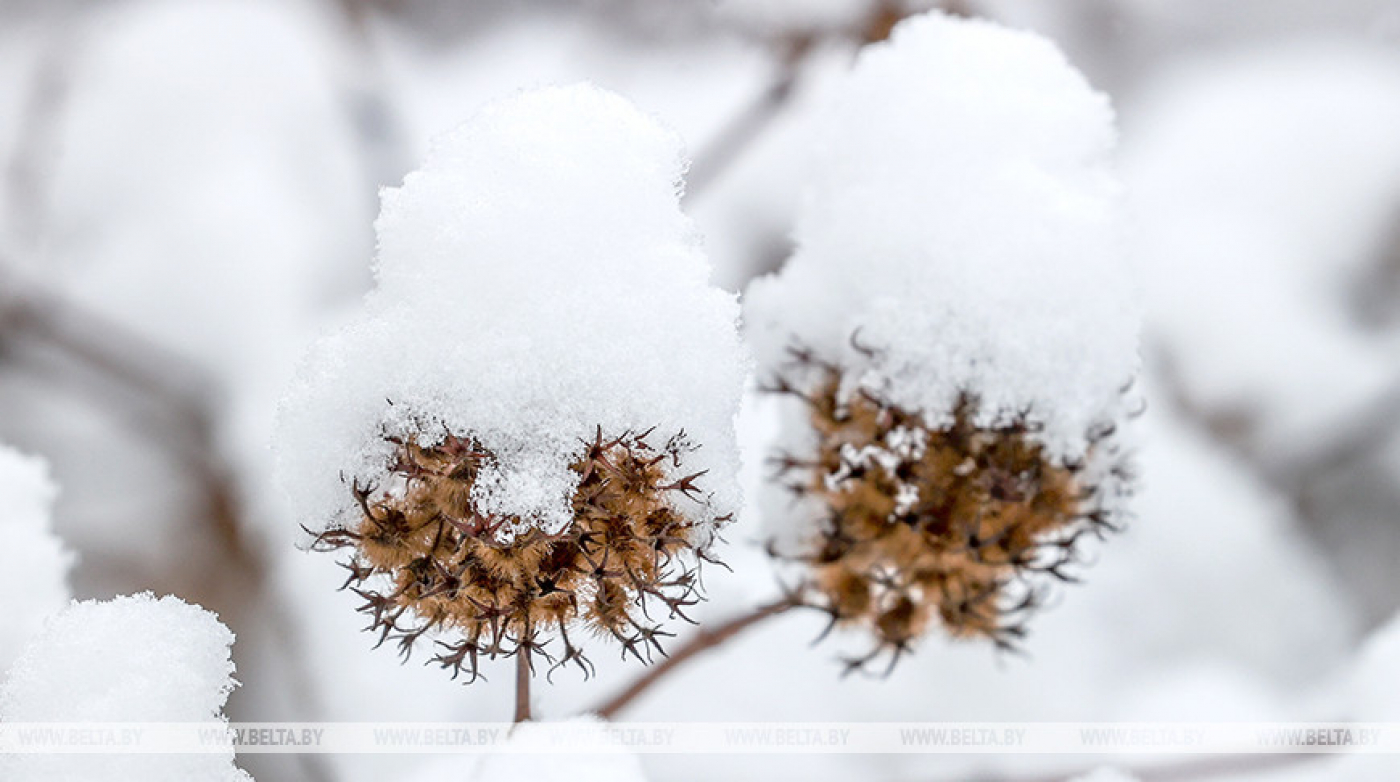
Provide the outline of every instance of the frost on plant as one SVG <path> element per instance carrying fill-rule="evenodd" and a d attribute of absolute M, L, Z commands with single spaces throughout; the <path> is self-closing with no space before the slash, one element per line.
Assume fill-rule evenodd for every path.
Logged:
<path fill-rule="evenodd" d="M 581 628 L 617 639 L 628 653 L 644 659 L 659 648 L 660 620 L 678 615 L 698 598 L 696 572 L 719 527 L 736 510 L 734 419 L 746 367 L 736 331 L 737 305 L 731 296 L 708 286 L 709 269 L 677 197 L 684 165 L 678 139 L 620 98 L 588 85 L 525 93 L 493 105 L 436 144 L 423 167 L 386 195 L 378 223 L 377 287 L 359 318 L 317 346 L 284 406 L 278 447 L 283 477 L 304 519 L 317 525 L 316 548 L 346 550 L 349 580 L 382 643 L 393 638 L 407 655 L 424 636 L 440 640 L 438 663 L 475 678 L 480 656 L 527 654 L 590 670 L 572 632 Z"/>
<path fill-rule="evenodd" d="M 775 551 L 804 565 L 803 597 L 829 612 L 834 624 L 865 627 L 878 642 L 869 654 L 849 661 L 857 668 L 888 652 L 893 661 L 936 622 L 954 636 L 987 638 L 1006 648 L 1023 636 L 1025 615 L 1040 604 L 1047 579 L 1069 580 L 1081 537 L 1112 528 L 1129 473 L 1116 434 L 1131 403 L 1126 394 L 1136 371 L 1137 303 L 1119 244 L 1118 188 L 1108 162 L 1114 139 L 1111 109 L 1049 43 L 1033 36 L 934 14 L 903 23 L 888 43 L 868 47 L 831 105 L 812 172 L 813 184 L 797 225 L 798 250 L 784 270 L 751 286 L 746 313 L 763 375 L 781 400 L 785 429 L 774 460 L 779 478 L 764 504 L 774 524 Z"/>
<path fill-rule="evenodd" d="M 235 686 L 230 650 L 234 635 L 210 612 L 172 597 L 156 598 L 148 593 L 102 601 L 78 602 L 53 617 L 25 648 L 0 689 L 0 720 L 11 722 L 203 722 L 220 719 L 227 696 Z M 0 755 L 0 777 L 10 782 L 99 779 L 110 782 L 148 782 L 152 780 L 207 780 L 211 782 L 249 782 L 250 778 L 233 765 L 233 751 L 178 754 L 28 754 Z"/>
<path fill-rule="evenodd" d="M 45 462 L 35 457 L 30 457 L 0 445 L 0 529 L 4 542 L 0 547 L 0 612 L 6 619 L 0 627 L 0 672 L 4 671 L 19 653 L 25 641 L 41 629 L 44 618 L 67 605 L 71 597 L 66 576 L 74 558 L 51 529 L 51 509 L 57 493 Z"/>

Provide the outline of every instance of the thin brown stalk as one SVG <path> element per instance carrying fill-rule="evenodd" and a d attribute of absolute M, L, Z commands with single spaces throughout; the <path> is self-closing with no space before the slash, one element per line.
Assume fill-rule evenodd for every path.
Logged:
<path fill-rule="evenodd" d="M 531 666 L 530 653 L 526 650 L 522 649 L 516 652 L 516 680 L 514 721 L 516 724 L 531 720 L 530 701 Z"/>
<path fill-rule="evenodd" d="M 802 604 L 795 597 L 789 596 L 774 602 L 762 605 L 745 614 L 733 618 L 711 629 L 701 629 L 682 646 L 672 652 L 664 661 L 653 666 L 629 686 L 594 711 L 604 719 L 612 719 L 657 682 L 679 667 L 689 659 L 720 645 L 752 626 Z"/>

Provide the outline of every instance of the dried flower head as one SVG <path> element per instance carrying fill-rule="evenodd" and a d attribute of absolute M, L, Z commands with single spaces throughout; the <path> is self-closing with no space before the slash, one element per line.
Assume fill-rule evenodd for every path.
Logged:
<path fill-rule="evenodd" d="M 710 269 L 678 194 L 686 163 L 678 136 L 618 96 L 586 84 L 524 92 L 490 105 L 433 144 L 422 167 L 384 195 L 377 232 L 376 286 L 357 315 L 320 341 L 307 357 L 281 409 L 277 439 L 280 477 L 319 548 L 340 549 L 372 628 L 407 653 L 425 636 L 448 644 L 438 661 L 475 679 L 480 656 L 517 655 L 517 675 L 531 659 L 590 668 L 578 645 L 584 632 L 617 639 L 626 654 L 645 659 L 660 648 L 663 622 L 697 600 L 697 563 L 705 558 L 718 522 L 740 507 L 735 419 L 749 363 L 737 332 L 737 297 L 709 285 Z"/>
<path fill-rule="evenodd" d="M 778 455 L 774 460 L 780 478 L 792 492 L 817 509 L 818 529 L 811 545 L 794 557 L 804 565 L 803 600 L 829 613 L 832 625 L 858 626 L 872 633 L 877 644 L 868 654 L 846 661 L 855 670 L 888 653 L 890 666 L 935 625 L 957 638 L 984 638 L 1007 650 L 1025 635 L 1025 620 L 1043 601 L 1048 580 L 1071 581 L 1082 537 L 1115 529 L 1113 514 L 1104 500 L 1117 495 L 1129 473 L 1108 426 L 1089 433 L 1095 462 L 1114 457 L 1107 474 L 1091 474 L 1084 462 L 1055 460 L 1035 437 L 1038 428 L 1026 412 L 997 424 L 980 423 L 977 398 L 964 394 L 937 426 L 917 411 L 900 408 L 850 380 L 838 365 L 823 363 L 807 350 L 794 350 L 794 375 L 806 379 L 803 386 L 780 377 L 768 390 L 804 401 L 816 447 L 811 453 Z"/>
<path fill-rule="evenodd" d="M 784 488 L 760 495 L 778 553 L 802 560 L 804 598 L 829 612 L 834 624 L 864 626 L 878 641 L 871 654 L 851 661 L 858 668 L 886 652 L 895 660 L 932 627 L 1013 647 L 1050 582 L 1068 579 L 1083 534 L 1109 530 L 1127 471 L 1110 435 L 1129 411 L 1121 389 L 1138 371 L 1139 304 L 1122 240 L 1121 191 L 1113 170 L 1113 109 L 1047 40 L 987 23 L 931 12 L 896 23 L 886 41 L 866 46 L 816 122 L 808 191 L 794 223 L 795 253 L 780 270 L 749 285 L 744 319 L 760 368 L 786 399 L 773 405 L 783 422 L 776 436 Z"/>
<path fill-rule="evenodd" d="M 477 477 L 496 457 L 471 438 L 447 434 L 432 442 L 416 437 L 389 437 L 396 451 L 381 488 L 353 484 L 351 491 L 360 511 L 353 523 L 316 533 L 314 547 L 324 550 L 349 549 L 346 584 L 366 601 L 360 607 L 383 642 L 393 638 L 406 658 L 418 640 L 432 632 L 455 636 L 433 660 L 475 681 L 481 657 L 537 655 L 551 663 L 550 671 L 572 663 L 589 676 L 593 666 L 568 631 L 581 629 L 618 640 L 626 654 L 648 663 L 668 634 L 651 615 L 655 606 L 668 618 L 686 618 L 683 609 L 698 602 L 698 566 L 709 558 L 710 526 L 726 519 L 709 517 L 702 525 L 676 508 L 676 500 L 703 505 L 698 473 L 672 480 L 671 471 L 693 447 L 681 433 L 657 448 L 647 441 L 651 431 L 606 437 L 600 426 L 570 468 L 579 478 L 571 500 L 573 520 L 564 530 L 551 533 L 532 526 L 516 534 L 519 520 L 480 511 L 472 496 Z M 560 642 L 556 653 L 547 647 L 554 637 Z"/>

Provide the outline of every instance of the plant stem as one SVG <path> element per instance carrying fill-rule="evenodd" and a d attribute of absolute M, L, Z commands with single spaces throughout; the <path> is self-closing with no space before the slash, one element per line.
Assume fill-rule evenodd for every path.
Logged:
<path fill-rule="evenodd" d="M 522 649 L 516 653 L 516 685 L 514 722 L 518 724 L 531 719 L 530 706 L 530 693 L 531 669 L 529 652 Z"/>
<path fill-rule="evenodd" d="M 689 659 L 721 644 L 753 625 L 802 605 L 794 596 L 788 596 L 780 600 L 760 606 L 745 614 L 735 617 L 712 629 L 701 629 L 682 646 L 675 650 L 662 662 L 652 667 L 624 690 L 595 710 L 597 714 L 606 719 L 611 719 L 657 682 Z"/>

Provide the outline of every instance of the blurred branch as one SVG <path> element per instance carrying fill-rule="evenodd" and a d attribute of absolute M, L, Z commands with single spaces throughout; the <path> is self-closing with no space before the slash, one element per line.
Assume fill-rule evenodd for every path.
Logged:
<path fill-rule="evenodd" d="M 697 154 L 687 176 L 686 197 L 693 198 L 708 187 L 758 140 L 788 105 L 794 93 L 802 65 L 813 44 L 813 39 L 804 36 L 789 40 L 780 59 L 778 76 L 758 97 L 740 111 L 705 149 Z"/>
<path fill-rule="evenodd" d="M 789 106 L 798 89 L 804 65 L 809 55 L 818 45 L 833 41 L 845 41 L 865 45 L 885 40 L 897 24 L 911 14 L 912 8 L 899 0 L 882 0 L 873 4 L 867 17 L 853 28 L 838 28 L 817 33 L 793 34 L 774 43 L 778 55 L 778 72 L 769 85 L 724 126 L 715 139 L 697 153 L 687 176 L 686 196 L 693 199 L 711 185 L 756 143 Z M 966 17 L 974 14 L 970 0 L 945 0 L 939 5 L 945 13 Z"/>
<path fill-rule="evenodd" d="M 1191 396 L 1174 361 L 1166 350 L 1159 346 L 1149 352 L 1157 369 L 1156 375 L 1167 399 L 1173 407 L 1249 466 L 1270 487 L 1294 500 L 1297 507 L 1307 516 L 1308 496 L 1317 483 L 1354 465 L 1381 449 L 1400 432 L 1400 378 L 1384 393 L 1357 412 L 1306 453 L 1292 458 L 1280 458 L 1267 453 L 1252 443 L 1249 423 L 1237 416 L 1224 415 L 1207 410 Z"/>
<path fill-rule="evenodd" d="M 347 47 L 353 58 L 353 71 L 340 87 L 349 111 L 352 128 L 368 173 L 375 187 L 369 190 L 374 194 L 380 186 L 397 184 L 409 165 L 403 142 L 404 134 L 401 120 L 394 107 L 381 53 L 374 39 L 372 25 L 375 14 L 384 12 L 397 4 L 381 0 L 332 0 L 332 4 L 339 15 Z"/>
<path fill-rule="evenodd" d="M 206 401 L 213 386 L 203 374 L 182 358 L 148 341 L 119 324 L 31 284 L 21 282 L 12 269 L 15 265 L 0 257 L 0 337 L 11 339 L 22 336 L 44 343 L 108 379 L 158 403 L 158 407 L 188 432 L 191 442 L 203 445 L 211 440 L 212 423 Z"/>
<path fill-rule="evenodd" d="M 74 53 L 79 50 L 84 31 L 84 26 L 60 5 L 52 22 L 47 24 L 49 35 L 36 62 L 25 103 L 20 111 L 11 153 L 4 172 L 5 203 L 9 211 L 8 220 L 0 225 L 15 237 L 21 247 L 31 247 L 42 234 L 46 219 L 48 199 L 46 164 L 51 161 L 53 143 L 69 95 Z"/>
<path fill-rule="evenodd" d="M 1338 431 L 1307 455 L 1277 467 L 1275 480 L 1286 485 L 1316 479 L 1334 474 L 1375 453 L 1387 444 L 1400 429 L 1400 380 L 1376 400 L 1367 405 L 1348 421 L 1339 427 Z"/>
<path fill-rule="evenodd" d="M 209 581 L 216 589 L 213 608 L 229 613 L 253 611 L 260 606 L 266 611 L 282 654 L 277 657 L 292 669 L 288 675 L 294 686 L 304 687 L 310 680 L 310 666 L 292 642 L 295 621 L 280 596 L 267 589 L 268 567 L 256 545 L 248 538 L 235 478 L 219 453 L 212 381 L 195 366 L 115 322 L 32 285 L 21 283 L 0 257 L 0 342 L 28 339 L 58 353 L 100 378 L 98 400 L 105 405 L 135 407 L 134 399 L 149 403 L 141 409 L 147 418 L 154 414 L 167 436 L 157 440 L 171 450 L 172 462 L 185 466 L 204 506 L 203 521 L 215 538 L 223 567 Z M 320 756 L 304 755 L 299 758 L 308 780 L 326 782 L 331 778 Z M 297 702 L 310 702 L 304 692 Z M 239 606 L 239 599 L 253 604 Z"/>

